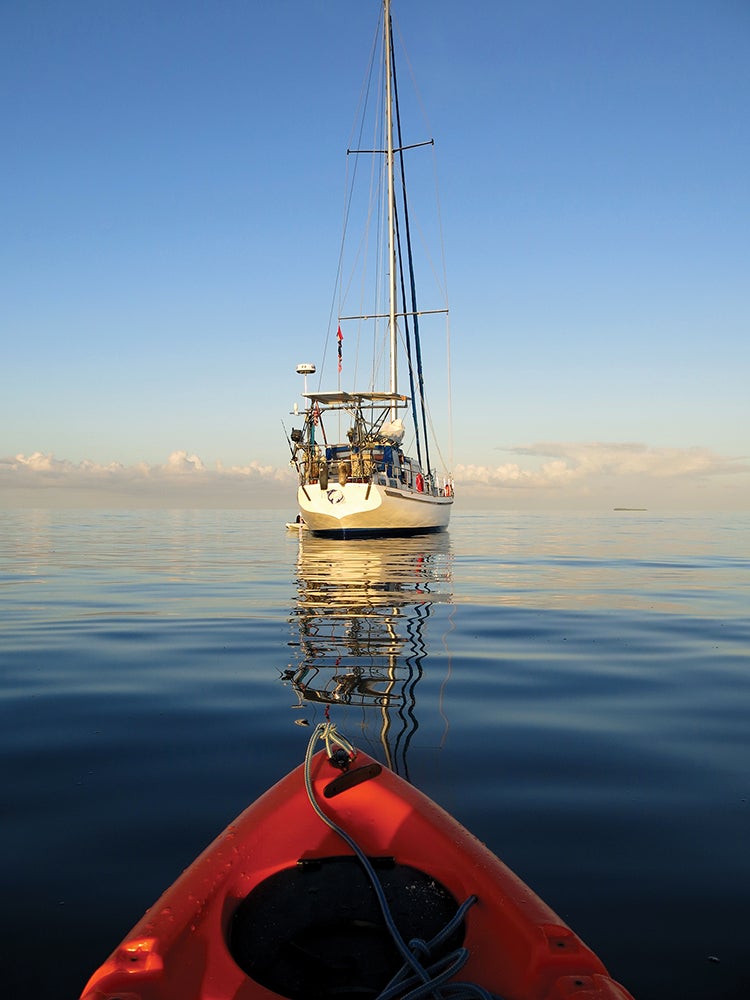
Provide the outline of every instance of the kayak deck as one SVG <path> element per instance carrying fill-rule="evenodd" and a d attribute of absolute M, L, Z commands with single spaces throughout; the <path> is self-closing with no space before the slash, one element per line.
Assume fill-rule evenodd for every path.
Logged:
<path fill-rule="evenodd" d="M 87 984 L 81 1000 L 268 1000 L 279 997 L 301 1000 L 376 999 L 403 962 L 377 904 L 370 880 L 354 850 L 327 822 L 344 829 L 373 866 L 402 939 L 434 939 L 448 925 L 447 935 L 425 962 L 448 963 L 460 953 L 466 962 L 453 980 L 480 985 L 491 995 L 509 1000 L 629 1000 L 629 993 L 610 978 L 602 962 L 540 898 L 459 823 L 419 791 L 360 751 L 343 772 L 321 751 L 309 759 L 306 788 L 306 765 L 301 765 L 262 796 L 219 836 L 161 897 Z M 328 820 L 324 823 L 311 804 L 308 788 Z M 460 904 L 477 898 L 453 921 Z M 445 991 L 445 996 L 480 995 Z"/>

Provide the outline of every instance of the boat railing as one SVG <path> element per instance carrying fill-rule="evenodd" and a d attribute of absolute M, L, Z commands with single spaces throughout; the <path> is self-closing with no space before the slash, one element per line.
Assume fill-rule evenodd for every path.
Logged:
<path fill-rule="evenodd" d="M 349 483 L 374 484 L 434 497 L 447 498 L 452 496 L 452 489 L 446 482 L 441 487 L 434 473 L 424 475 L 408 458 L 405 462 L 397 452 L 381 448 L 331 446 L 322 451 L 309 451 L 304 462 L 300 467 L 300 482 L 314 485 L 324 483 L 323 489 L 327 488 L 329 482 L 343 486 Z"/>

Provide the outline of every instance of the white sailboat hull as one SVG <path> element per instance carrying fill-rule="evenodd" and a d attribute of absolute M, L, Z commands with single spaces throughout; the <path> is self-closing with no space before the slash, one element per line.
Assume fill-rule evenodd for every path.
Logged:
<path fill-rule="evenodd" d="M 437 496 L 408 489 L 373 483 L 348 482 L 342 485 L 334 481 L 324 490 L 316 483 L 301 485 L 297 491 L 300 511 L 309 530 L 315 534 L 342 537 L 385 535 L 408 535 L 446 530 L 448 525 L 453 502 L 452 496 Z"/>

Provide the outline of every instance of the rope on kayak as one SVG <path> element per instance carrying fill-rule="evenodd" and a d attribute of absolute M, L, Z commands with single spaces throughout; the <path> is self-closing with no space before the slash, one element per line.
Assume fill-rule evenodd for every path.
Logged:
<path fill-rule="evenodd" d="M 311 778 L 311 763 L 316 743 L 320 740 L 325 742 L 328 758 L 341 766 L 345 766 L 356 757 L 356 750 L 337 730 L 333 723 L 325 722 L 317 725 L 309 740 L 304 763 L 305 784 L 309 800 L 315 812 L 324 823 L 348 844 L 362 865 L 372 885 L 388 930 L 405 964 L 374 1000 L 420 1000 L 427 997 L 436 1000 L 503 1000 L 479 985 L 467 982 L 449 982 L 466 963 L 469 957 L 468 949 L 460 947 L 431 964 L 432 951 L 443 943 L 458 928 L 467 912 L 478 899 L 473 894 L 459 908 L 454 916 L 443 929 L 428 942 L 418 938 L 405 942 L 393 918 L 383 887 L 370 860 L 351 835 L 326 814 L 317 802 Z"/>

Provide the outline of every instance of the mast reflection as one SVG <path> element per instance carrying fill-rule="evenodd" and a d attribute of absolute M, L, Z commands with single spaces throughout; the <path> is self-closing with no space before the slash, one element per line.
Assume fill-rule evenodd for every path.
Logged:
<path fill-rule="evenodd" d="M 388 767 L 408 778 L 407 751 L 419 725 L 416 711 L 417 689 L 429 652 L 427 624 L 435 604 L 452 602 L 452 559 L 450 539 L 446 533 L 395 539 L 330 540 L 301 533 L 297 564 L 297 603 L 292 615 L 294 661 L 281 677 L 295 690 L 299 706 L 311 704 L 346 706 L 360 710 L 366 739 L 380 741 Z"/>

